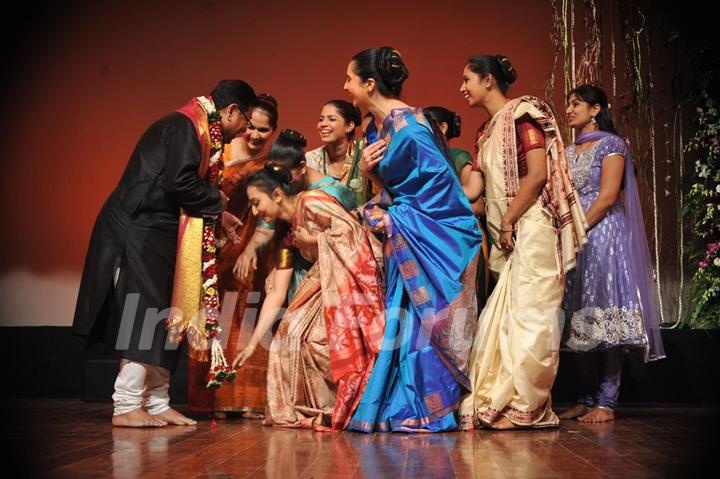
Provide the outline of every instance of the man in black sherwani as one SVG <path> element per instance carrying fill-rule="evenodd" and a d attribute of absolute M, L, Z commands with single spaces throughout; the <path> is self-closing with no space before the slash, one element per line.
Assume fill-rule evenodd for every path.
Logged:
<path fill-rule="evenodd" d="M 113 425 L 134 427 L 196 424 L 170 407 L 168 392 L 170 374 L 175 370 L 179 357 L 178 346 L 166 346 L 167 333 L 165 321 L 171 304 L 177 248 L 180 209 L 192 217 L 217 217 L 222 215 L 227 199 L 217 186 L 200 177 L 199 169 L 202 161 L 207 161 L 208 144 L 203 144 L 197 122 L 178 110 L 156 121 L 142 135 L 117 186 L 103 205 L 93 229 L 78 296 L 73 326 L 74 334 L 86 336 L 88 345 L 104 341 L 106 349 L 118 353 L 122 360 L 115 384 Z M 214 89 L 210 98 L 200 97 L 193 99 L 198 106 L 202 101 L 220 113 L 223 141 L 227 142 L 246 129 L 256 98 L 253 88 L 241 80 L 223 80 Z"/>

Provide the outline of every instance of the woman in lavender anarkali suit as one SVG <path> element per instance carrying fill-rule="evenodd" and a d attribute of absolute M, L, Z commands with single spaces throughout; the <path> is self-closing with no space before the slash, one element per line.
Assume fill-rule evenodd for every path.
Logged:
<path fill-rule="evenodd" d="M 611 118 L 606 94 L 598 87 L 583 84 L 570 93 L 567 113 L 570 126 L 576 129 L 577 140 L 565 152 L 589 226 L 589 242 L 578 256 L 576 269 L 568 274 L 563 304 L 565 315 L 563 347 L 577 353 L 580 391 L 576 406 L 560 415 L 561 419 L 577 418 L 584 422 L 613 421 L 620 386 L 623 352 L 626 347 L 644 347 L 646 361 L 664 358 L 664 352 L 659 329 L 659 313 L 633 163 L 626 142 L 617 135 Z"/>

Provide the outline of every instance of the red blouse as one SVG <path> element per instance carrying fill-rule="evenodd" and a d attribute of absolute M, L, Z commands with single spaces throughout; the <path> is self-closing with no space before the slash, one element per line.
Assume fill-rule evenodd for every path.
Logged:
<path fill-rule="evenodd" d="M 516 131 L 516 145 L 519 177 L 522 178 L 527 175 L 527 166 L 526 153 L 533 149 L 540 148 L 545 149 L 545 140 L 543 132 L 535 120 L 528 115 L 524 115 L 515 121 Z M 483 133 L 488 123 L 487 121 L 477 130 L 476 137 L 476 146 L 477 141 Z M 479 172 L 479 164 L 476 164 L 472 169 Z M 476 147 L 476 156 L 478 152 Z"/>

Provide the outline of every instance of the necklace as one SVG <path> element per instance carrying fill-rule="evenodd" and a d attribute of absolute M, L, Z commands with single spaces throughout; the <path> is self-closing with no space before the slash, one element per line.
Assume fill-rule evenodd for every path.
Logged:
<path fill-rule="evenodd" d="M 230 368 L 225 358 L 221 343 L 217 338 L 218 334 L 222 331 L 219 325 L 219 299 L 217 269 L 217 236 L 218 220 L 205 217 L 203 227 L 202 254 L 202 305 L 205 318 L 205 331 L 211 342 L 211 362 L 207 386 L 214 389 L 220 387 L 223 382 L 231 382 L 235 377 L 235 371 Z M 221 117 L 212 100 L 201 96 L 198 101 L 207 114 L 211 149 L 210 157 L 206 179 L 211 185 L 217 185 L 221 180 L 221 163 L 220 158 L 223 150 Z"/>

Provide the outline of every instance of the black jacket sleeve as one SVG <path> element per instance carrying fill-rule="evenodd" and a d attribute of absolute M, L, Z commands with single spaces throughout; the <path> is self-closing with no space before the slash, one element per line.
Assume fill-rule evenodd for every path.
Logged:
<path fill-rule="evenodd" d="M 201 148 L 194 125 L 189 119 L 182 119 L 185 120 L 170 127 L 166 133 L 166 139 L 167 150 L 166 165 L 162 185 L 163 190 L 184 209 L 186 213 L 192 216 L 219 215 L 222 211 L 222 201 L 219 189 L 198 176 L 198 171 L 201 159 Z"/>

